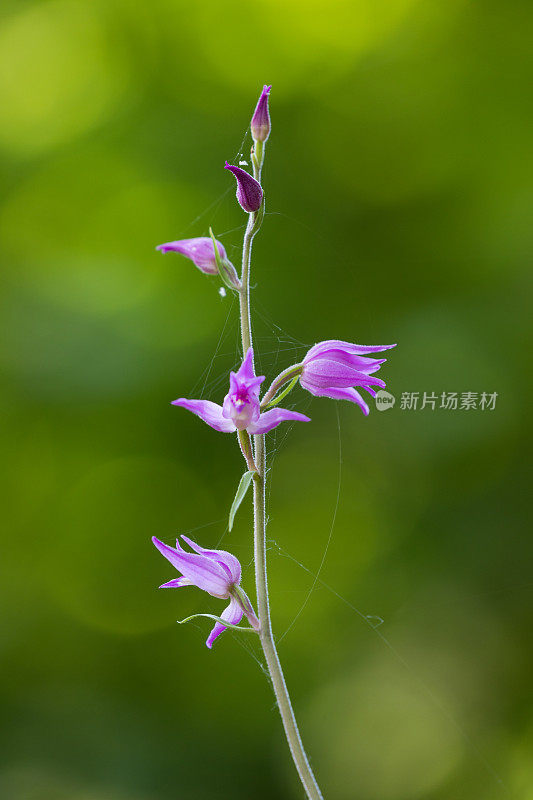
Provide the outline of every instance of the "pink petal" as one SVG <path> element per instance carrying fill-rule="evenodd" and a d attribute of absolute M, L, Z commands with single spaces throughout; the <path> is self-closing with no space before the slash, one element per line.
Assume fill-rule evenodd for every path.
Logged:
<path fill-rule="evenodd" d="M 310 421 L 310 418 L 300 413 L 291 411 L 281 408 L 275 408 L 260 415 L 259 419 L 248 427 L 248 432 L 254 434 L 262 434 L 271 430 L 284 421 Z"/>
<path fill-rule="evenodd" d="M 248 382 L 253 380 L 256 378 L 254 369 L 253 356 L 253 349 L 251 346 L 247 351 L 241 366 L 236 374 L 237 379 Z M 260 379 L 264 381 L 264 377 Z"/>
<path fill-rule="evenodd" d="M 190 547 L 198 553 L 213 559 L 223 567 L 231 581 L 235 583 L 239 583 L 241 579 L 241 565 L 237 558 L 229 552 L 222 550 L 206 549 L 194 542 L 186 536 L 182 535 L 182 539 L 188 543 Z"/>
<path fill-rule="evenodd" d="M 309 359 L 307 356 L 303 363 L 306 365 L 316 359 L 325 359 L 343 364 L 366 374 L 371 374 L 379 369 L 381 365 L 386 362 L 386 359 L 375 359 L 362 356 L 340 350 L 330 349 L 323 352 Z"/>
<path fill-rule="evenodd" d="M 395 347 L 397 344 L 388 345 L 368 346 L 356 344 L 339 340 L 328 340 L 319 343 L 309 350 L 306 356 L 305 360 L 321 354 L 330 349 L 342 350 L 348 353 L 362 355 L 370 353 L 379 352 Z"/>
<path fill-rule="evenodd" d="M 172 405 L 180 406 L 190 411 L 198 416 L 205 422 L 217 431 L 224 432 L 233 432 L 237 429 L 231 420 L 224 417 L 222 411 L 222 406 L 210 401 L 204 400 L 189 400 L 184 398 L 180 398 L 172 402 Z"/>
<path fill-rule="evenodd" d="M 159 586 L 159 588 L 180 588 L 180 587 L 193 585 L 190 580 L 184 577 L 178 577 L 180 578 L 173 579 Z"/>
<path fill-rule="evenodd" d="M 348 400 L 359 405 L 366 417 L 369 413 L 369 407 L 357 390 L 353 388 L 320 388 L 312 386 L 304 386 L 312 395 L 321 396 L 339 400 Z"/>
<path fill-rule="evenodd" d="M 234 625 L 239 624 L 244 614 L 243 610 L 234 597 L 231 597 L 230 603 L 224 610 L 220 616 L 227 622 Z M 214 642 L 217 637 L 226 630 L 225 626 L 218 622 L 216 622 L 206 642 L 207 647 L 211 649 Z"/>
<path fill-rule="evenodd" d="M 210 237 L 196 237 L 198 238 L 178 240 L 159 245 L 155 248 L 163 253 L 172 252 L 177 252 L 192 260 L 195 265 L 203 272 L 207 274 L 217 274 L 218 270 L 216 262 L 213 244 Z M 217 247 L 221 260 L 227 260 L 227 255 L 224 246 L 217 240 Z"/>
<path fill-rule="evenodd" d="M 183 576 L 196 586 L 212 595 L 220 598 L 227 597 L 231 586 L 226 570 L 214 560 L 206 556 L 187 553 L 183 550 L 179 551 L 163 543 L 154 536 L 152 540 L 157 548 L 173 566 L 181 572 Z"/>
<path fill-rule="evenodd" d="M 339 361 L 329 359 L 326 357 L 317 357 L 305 364 L 300 380 L 302 386 L 306 388 L 310 385 L 320 388 L 335 387 L 347 387 L 357 385 L 376 385 L 384 387 L 385 383 L 380 379 L 359 371 Z"/>

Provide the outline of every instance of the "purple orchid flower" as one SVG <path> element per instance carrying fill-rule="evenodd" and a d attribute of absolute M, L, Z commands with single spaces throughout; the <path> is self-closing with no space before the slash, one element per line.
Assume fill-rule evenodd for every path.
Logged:
<path fill-rule="evenodd" d="M 182 538 L 196 553 L 187 552 L 182 548 L 178 538 L 175 549 L 163 543 L 155 537 L 151 539 L 157 548 L 182 575 L 163 584 L 158 588 L 176 588 L 193 585 L 220 599 L 230 599 L 230 603 L 221 614 L 221 619 L 232 625 L 238 625 L 245 614 L 253 628 L 258 629 L 259 623 L 249 599 L 240 585 L 241 577 L 241 566 L 237 558 L 226 551 L 204 549 L 183 534 Z M 206 642 L 207 648 L 212 648 L 213 642 L 227 627 L 217 621 Z"/>
<path fill-rule="evenodd" d="M 236 178 L 237 184 L 236 198 L 243 209 L 249 213 L 258 211 L 261 206 L 263 199 L 263 191 L 260 184 L 247 172 L 239 167 L 231 165 L 226 161 L 224 168 L 232 172 Z"/>
<path fill-rule="evenodd" d="M 369 414 L 369 407 L 355 387 L 362 387 L 373 397 L 376 393 L 372 386 L 385 387 L 385 382 L 373 375 L 387 359 L 370 359 L 364 354 L 381 352 L 397 345 L 365 346 L 338 340 L 329 340 L 317 344 L 309 350 L 301 365 L 300 383 L 302 387 L 314 395 L 338 399 L 346 399 L 359 405 L 365 415 Z"/>
<path fill-rule="evenodd" d="M 213 243 L 210 237 L 198 237 L 196 238 L 179 240 L 159 245 L 155 248 L 163 253 L 172 252 L 177 252 L 192 260 L 195 265 L 205 274 L 218 274 L 218 267 L 216 261 Z M 217 239 L 217 247 L 221 260 L 228 260 L 224 246 Z"/>
<path fill-rule="evenodd" d="M 163 253 L 172 252 L 178 252 L 191 260 L 203 273 L 214 275 L 220 273 L 224 281 L 232 288 L 239 290 L 241 285 L 236 270 L 227 257 L 225 248 L 219 241 L 215 240 L 219 258 L 219 265 L 216 257 L 213 240 L 209 237 L 198 237 L 191 239 L 185 239 L 159 245 L 155 248 Z"/>
<path fill-rule="evenodd" d="M 253 140 L 264 142 L 269 138 L 271 127 L 268 103 L 268 97 L 272 86 L 265 85 L 260 96 L 251 121 L 251 131 Z"/>
<path fill-rule="evenodd" d="M 253 351 L 250 347 L 238 372 L 230 372 L 230 389 L 221 406 L 213 402 L 205 400 L 189 400 L 181 397 L 171 403 L 185 408 L 195 414 L 217 431 L 230 432 L 245 430 L 250 434 L 262 434 L 268 432 L 284 421 L 311 421 L 308 417 L 300 413 L 280 408 L 275 408 L 260 414 L 259 387 L 264 380 L 264 376 L 255 376 L 253 364 Z"/>

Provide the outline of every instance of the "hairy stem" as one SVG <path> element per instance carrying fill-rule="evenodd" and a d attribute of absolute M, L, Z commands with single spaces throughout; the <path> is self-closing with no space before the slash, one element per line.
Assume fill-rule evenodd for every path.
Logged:
<path fill-rule="evenodd" d="M 266 548 L 266 448 L 264 435 L 254 435 L 254 458 L 257 471 L 254 475 L 253 483 L 254 521 L 254 550 L 256 589 L 259 623 L 259 635 L 291 754 L 303 786 L 309 800 L 324 800 L 315 779 L 301 739 L 274 640 L 271 623 L 268 590 Z M 252 336 L 250 316 L 249 285 L 252 241 L 255 234 L 256 214 L 250 214 L 243 242 L 243 251 L 240 300 L 240 315 L 242 342 L 244 354 L 252 345 Z M 261 160 L 253 159 L 255 179 L 260 182 L 263 152 L 261 148 Z"/>
<path fill-rule="evenodd" d="M 265 511 L 266 457 L 264 435 L 255 435 L 255 458 L 259 471 L 254 476 L 254 545 L 257 601 L 260 627 L 259 635 L 290 750 L 301 781 L 310 800 L 322 800 L 322 795 L 315 779 L 301 739 L 273 636 L 270 616 L 267 573 L 266 550 L 266 515 Z"/>
<path fill-rule="evenodd" d="M 252 244 L 255 233 L 255 213 L 250 213 L 243 241 L 241 288 L 239 295 L 240 303 L 240 320 L 243 352 L 243 356 L 252 345 L 251 319 L 250 315 L 249 286 L 251 255 Z"/>

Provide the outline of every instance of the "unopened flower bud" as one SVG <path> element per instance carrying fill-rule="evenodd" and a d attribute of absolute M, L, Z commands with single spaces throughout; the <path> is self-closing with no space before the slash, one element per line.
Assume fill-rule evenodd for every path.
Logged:
<path fill-rule="evenodd" d="M 244 210 L 249 213 L 258 211 L 261 206 L 263 199 L 263 191 L 260 184 L 247 172 L 239 167 L 229 164 L 226 160 L 225 168 L 233 173 L 237 182 L 237 187 L 236 196 L 239 203 Z"/>
<path fill-rule="evenodd" d="M 240 283 L 236 270 L 228 258 L 224 247 L 220 242 L 210 237 L 199 237 L 191 239 L 185 239 L 159 245 L 155 248 L 163 253 L 172 252 L 177 252 L 188 258 L 205 274 L 215 275 L 219 273 L 226 284 L 235 289 L 240 289 Z"/>
<path fill-rule="evenodd" d="M 260 96 L 251 121 L 251 130 L 252 136 L 255 141 L 265 142 L 268 138 L 270 133 L 271 127 L 268 103 L 268 97 L 272 86 L 265 85 Z"/>
<path fill-rule="evenodd" d="M 192 260 L 196 267 L 206 274 L 218 274 L 218 268 L 213 243 L 210 237 L 196 237 L 198 238 L 179 240 L 159 245 L 155 248 L 163 253 L 172 252 L 177 252 Z M 222 259 L 227 259 L 225 248 L 220 242 L 217 242 L 218 253 Z"/>

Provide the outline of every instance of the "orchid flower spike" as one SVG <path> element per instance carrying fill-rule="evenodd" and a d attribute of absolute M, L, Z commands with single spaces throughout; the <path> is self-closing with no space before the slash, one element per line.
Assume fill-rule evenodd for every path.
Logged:
<path fill-rule="evenodd" d="M 226 160 L 225 168 L 232 172 L 236 178 L 237 184 L 236 196 L 239 203 L 244 210 L 249 213 L 258 211 L 261 206 L 263 199 L 263 191 L 260 184 L 247 172 L 239 167 L 231 165 Z"/>
<path fill-rule="evenodd" d="M 219 271 L 213 240 L 209 237 L 199 237 L 195 238 L 179 240 L 159 245 L 155 248 L 163 253 L 174 252 L 180 253 L 191 260 L 197 268 L 205 274 L 216 275 Z M 225 248 L 219 241 L 215 240 L 219 258 L 226 277 L 235 288 L 239 288 L 240 284 L 236 270 L 227 257 Z"/>
<path fill-rule="evenodd" d="M 241 566 L 237 558 L 226 551 L 204 549 L 186 536 L 181 537 L 196 553 L 191 553 L 182 548 L 178 538 L 175 549 L 166 545 L 155 537 L 152 538 L 153 543 L 162 554 L 181 573 L 181 577 L 173 579 L 163 584 L 158 588 L 176 588 L 193 585 L 220 599 L 230 599 L 230 603 L 223 611 L 220 618 L 230 625 L 238 625 L 245 614 L 253 628 L 258 629 L 259 624 L 250 601 L 240 585 L 241 577 Z M 207 647 L 211 648 L 214 641 L 227 627 L 217 621 L 206 642 Z"/>
<path fill-rule="evenodd" d="M 337 340 L 329 340 L 317 344 L 309 350 L 301 365 L 300 383 L 302 387 L 314 395 L 351 401 L 359 405 L 365 415 L 369 414 L 369 407 L 355 387 L 363 388 L 373 397 L 376 393 L 372 386 L 385 387 L 385 382 L 373 375 L 387 359 L 370 359 L 364 354 L 381 352 L 397 345 L 365 346 Z"/>
<path fill-rule="evenodd" d="M 268 138 L 270 134 L 271 126 L 268 103 L 268 99 L 271 87 L 265 85 L 260 96 L 251 121 L 251 131 L 253 139 L 257 141 L 265 142 Z"/>
<path fill-rule="evenodd" d="M 245 430 L 250 434 L 262 434 L 268 432 L 284 421 L 311 421 L 308 417 L 300 413 L 280 408 L 275 408 L 260 414 L 259 387 L 264 380 L 264 376 L 255 376 L 253 364 L 253 351 L 250 347 L 238 372 L 230 372 L 230 389 L 223 402 L 222 406 L 207 400 L 189 400 L 181 397 L 171 403 L 180 406 L 195 414 L 217 431 L 230 432 Z"/>

